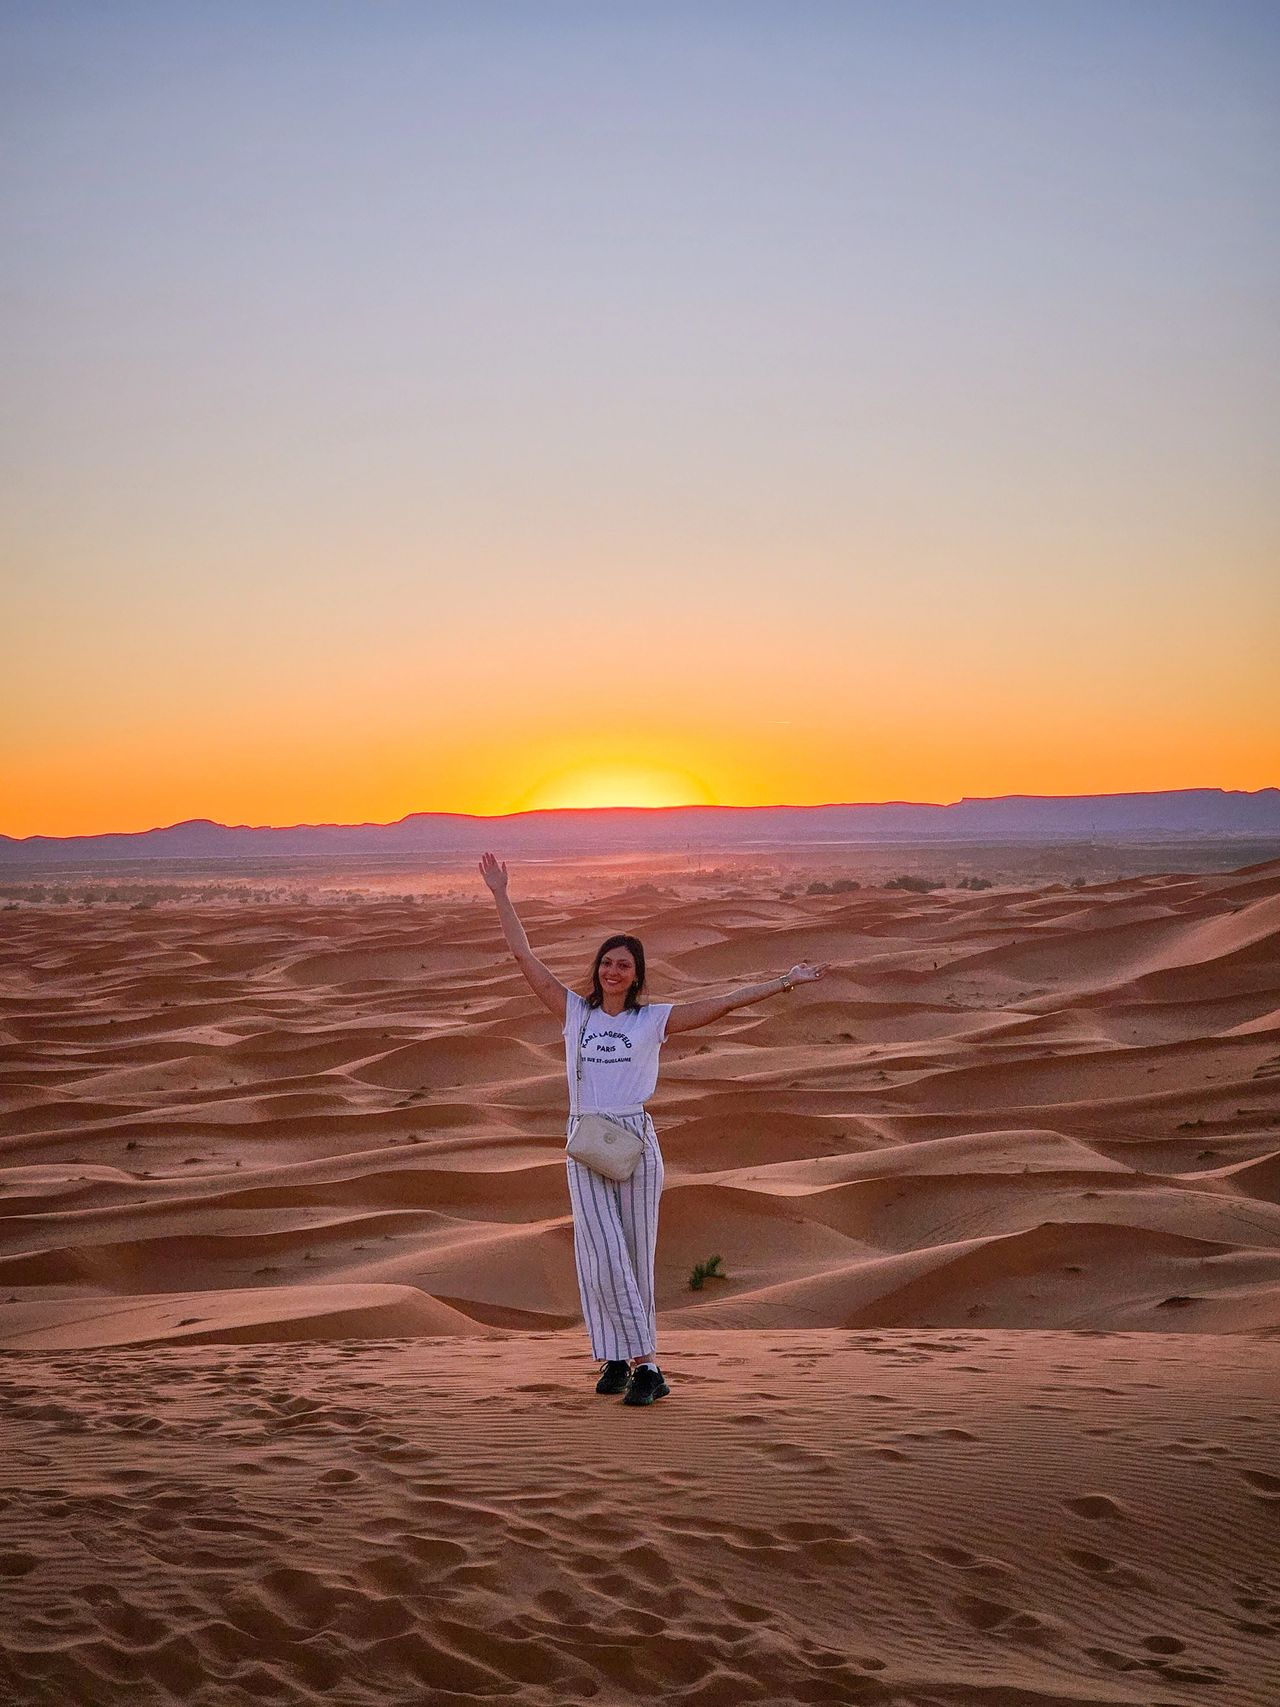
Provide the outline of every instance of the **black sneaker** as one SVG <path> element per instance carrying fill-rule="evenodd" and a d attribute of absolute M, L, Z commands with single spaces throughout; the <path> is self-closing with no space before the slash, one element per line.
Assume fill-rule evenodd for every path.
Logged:
<path fill-rule="evenodd" d="M 600 1377 L 595 1388 L 597 1394 L 613 1395 L 623 1392 L 628 1384 L 630 1366 L 626 1360 L 609 1360 L 602 1365 Z"/>
<path fill-rule="evenodd" d="M 669 1394 L 670 1389 L 658 1368 L 642 1365 L 632 1371 L 623 1400 L 627 1405 L 647 1405 Z"/>

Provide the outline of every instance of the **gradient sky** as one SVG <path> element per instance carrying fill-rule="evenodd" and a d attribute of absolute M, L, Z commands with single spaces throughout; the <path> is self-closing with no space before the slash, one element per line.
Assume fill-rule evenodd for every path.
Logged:
<path fill-rule="evenodd" d="M 496 813 L 553 805 L 850 801 L 1280 784 L 1278 426 L 1280 7 L 1256 4 L 689 0 L 628 6 L 591 0 L 78 4 L 7 0 L 0 12 L 4 259 L 0 831 L 13 835 L 139 829 L 195 816 L 251 823 L 393 820 L 412 810 Z"/>

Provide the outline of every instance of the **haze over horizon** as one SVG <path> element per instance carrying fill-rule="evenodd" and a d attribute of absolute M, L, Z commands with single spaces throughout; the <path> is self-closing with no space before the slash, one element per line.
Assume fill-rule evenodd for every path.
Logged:
<path fill-rule="evenodd" d="M 514 857 L 562 847 L 567 832 L 582 851 L 674 849 L 695 835 L 701 848 L 893 844 L 1037 842 L 1088 840 L 1091 844 L 1160 842 L 1241 847 L 1245 840 L 1280 851 L 1280 787 L 1255 791 L 1189 790 L 1085 796 L 1010 795 L 942 803 L 906 802 L 757 803 L 749 808 L 708 804 L 534 808 L 511 814 L 408 813 L 393 821 L 315 822 L 286 825 L 228 824 L 200 816 L 134 831 L 104 831 L 77 838 L 11 838 L 0 831 L 0 863 L 21 864 L 28 859 L 169 858 L 321 855 L 419 857 L 496 845 L 487 827 L 475 840 L 476 827 L 492 825 Z M 667 815 L 677 817 L 667 837 Z"/>
<path fill-rule="evenodd" d="M 496 815 L 553 806 L 869 802 L 1270 786 L 1280 780 L 1275 396 L 1280 13 L 1253 3 L 1070 7 L 716 3 L 606 13 L 595 7 L 273 5 L 177 11 L 148 1 L 101 10 L 80 2 L 9 10 L 0 18 L 7 393 L 0 532 L 8 620 L 0 633 L 0 833 L 86 835 L 208 818 L 226 824 L 385 823 L 422 810 Z"/>

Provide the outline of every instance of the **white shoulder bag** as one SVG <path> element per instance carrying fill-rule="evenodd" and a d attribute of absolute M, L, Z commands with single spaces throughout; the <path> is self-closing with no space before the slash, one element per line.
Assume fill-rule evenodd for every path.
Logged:
<path fill-rule="evenodd" d="M 579 1113 L 578 1102 L 581 1080 L 581 1047 L 591 1012 L 589 1008 L 578 1033 L 574 1056 L 574 1078 L 570 1081 L 572 1128 L 565 1152 L 578 1162 L 613 1180 L 624 1181 L 630 1177 L 644 1152 L 644 1140 L 623 1124 L 597 1112 Z"/>

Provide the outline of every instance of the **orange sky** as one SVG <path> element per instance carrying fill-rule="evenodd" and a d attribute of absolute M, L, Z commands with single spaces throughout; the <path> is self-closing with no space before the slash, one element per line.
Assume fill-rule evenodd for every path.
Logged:
<path fill-rule="evenodd" d="M 1280 520 L 1276 500 L 1274 123 L 1280 26 L 1265 10 L 1007 7 L 996 30 L 965 8 L 690 8 L 352 8 L 315 16 L 282 0 L 245 32 L 231 12 L 11 9 L 0 22 L 8 79 L 6 386 L 10 431 L 0 475 L 0 833 L 75 835 L 209 818 L 231 823 L 386 822 L 418 810 L 495 814 L 555 804 L 811 803 L 1280 784 Z"/>
<path fill-rule="evenodd" d="M 682 540 L 665 518 L 637 510 L 626 529 L 575 539 L 568 519 L 454 542 L 456 569 L 433 575 L 430 529 L 419 523 L 415 551 L 362 563 L 355 538 L 325 539 L 302 517 L 256 541 L 230 526 L 184 551 L 192 573 L 167 580 L 150 554 L 83 542 L 100 575 L 72 592 L 43 586 L 18 598 L 37 643 L 14 654 L 0 684 L 0 832 L 64 835 L 147 828 L 199 816 L 232 823 L 386 822 L 417 810 L 495 814 L 557 804 L 812 803 L 903 799 L 944 802 L 966 795 L 1111 792 L 1199 786 L 1252 789 L 1280 783 L 1273 585 L 1243 549 L 1229 572 L 1211 538 L 1155 539 L 1120 569 L 1106 530 L 1043 524 L 1038 538 L 1004 508 L 966 520 L 952 503 L 930 519 L 873 532 L 867 517 L 847 516 L 844 537 L 749 532 L 725 506 L 719 537 Z M 45 538 L 66 540 L 72 523 L 46 520 Z"/>
<path fill-rule="evenodd" d="M 562 680 L 550 708 L 522 710 L 510 692 L 479 695 L 433 737 L 429 712 L 415 724 L 412 708 L 363 698 L 353 688 L 318 729 L 305 699 L 286 707 L 273 695 L 259 730 L 260 699 L 249 709 L 191 707 L 168 727 L 143 722 L 132 734 L 74 728 L 71 716 L 39 746 L 39 764 L 6 766 L 6 834 L 69 834 L 152 827 L 199 815 L 230 823 L 388 822 L 414 811 L 453 811 L 489 815 L 553 806 L 811 803 L 905 799 L 944 802 L 966 795 L 1084 793 L 1201 786 L 1249 789 L 1273 784 L 1275 746 L 1261 734 L 1242 742 L 1230 720 L 1169 693 L 1161 703 L 1132 708 L 1126 724 L 1113 697 L 1037 699 L 1020 683 L 1021 717 L 1011 715 L 1004 684 L 932 689 L 919 706 L 839 684 L 796 693 L 792 705 L 762 685 L 760 714 L 713 704 L 700 713 L 645 693 L 586 717 L 564 690 Z"/>
<path fill-rule="evenodd" d="M 362 740 L 343 727 L 321 737 L 276 728 L 267 753 L 250 740 L 157 730 L 140 746 L 106 734 L 41 746 L 38 763 L 19 755 L 5 766 L 3 834 L 73 835 L 150 828 L 194 817 L 253 824 L 390 822 L 416 810 L 492 815 L 551 807 L 707 803 L 735 805 L 901 800 L 948 802 L 966 795 L 1109 793 L 1185 787 L 1261 788 L 1277 784 L 1276 741 L 1263 735 L 1240 741 L 1228 725 L 1177 726 L 1156 742 L 1149 727 L 1108 729 L 1097 714 L 1073 719 L 1082 747 L 1073 750 L 1042 722 L 985 735 L 974 718 L 954 718 L 940 731 L 868 728 L 866 738 L 810 724 L 808 718 L 736 732 L 728 725 L 688 735 L 672 720 L 651 718 L 645 733 L 572 738 L 549 728 L 524 740 L 516 756 L 502 732 L 456 736 L 447 753 L 433 752 L 430 734 L 369 732 Z"/>

